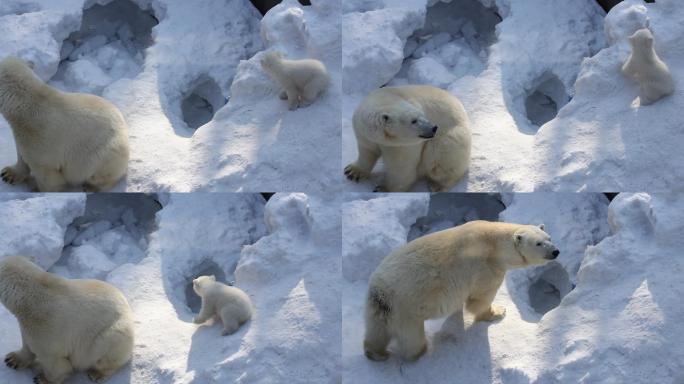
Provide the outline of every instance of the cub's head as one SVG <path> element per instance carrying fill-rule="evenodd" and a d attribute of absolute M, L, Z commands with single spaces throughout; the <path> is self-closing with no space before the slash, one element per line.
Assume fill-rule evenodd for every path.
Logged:
<path fill-rule="evenodd" d="M 207 284 L 211 283 L 216 281 L 214 274 L 209 276 L 201 276 L 193 280 L 193 289 L 198 295 L 202 295 L 205 289 Z"/>
<path fill-rule="evenodd" d="M 393 146 L 412 145 L 433 138 L 439 127 L 429 120 L 421 109 L 410 103 L 404 101 L 380 107 L 377 112 L 372 118 L 374 121 L 370 130 L 366 133 L 368 138 L 373 141 L 383 145 Z"/>
<path fill-rule="evenodd" d="M 519 229 L 514 233 L 513 238 L 514 246 L 522 260 L 523 265 L 532 265 L 543 264 L 549 261 L 557 258 L 560 252 L 556 246 L 552 243 L 549 235 L 544 230 L 544 224 L 538 226 L 530 225 L 525 226 Z"/>
<path fill-rule="evenodd" d="M 268 51 L 263 54 L 260 60 L 260 63 L 263 69 L 271 69 L 284 58 L 284 53 L 277 51 Z"/>
<path fill-rule="evenodd" d="M 9 80 L 20 79 L 26 78 L 31 79 L 35 77 L 33 70 L 35 66 L 33 62 L 24 60 L 10 56 L 0 61 L 0 84 L 3 84 Z"/>
<path fill-rule="evenodd" d="M 633 35 L 629 36 L 630 43 L 632 47 L 645 48 L 650 48 L 653 46 L 654 38 L 651 32 L 648 28 L 638 29 Z"/>

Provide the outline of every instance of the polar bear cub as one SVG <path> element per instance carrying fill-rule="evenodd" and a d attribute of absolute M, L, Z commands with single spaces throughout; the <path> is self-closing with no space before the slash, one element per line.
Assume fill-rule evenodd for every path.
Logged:
<path fill-rule="evenodd" d="M 0 171 L 3 181 L 12 184 L 22 183 L 30 174 L 34 177 L 38 190 L 44 192 L 63 191 L 67 185 L 85 185 L 87 190 L 98 191 L 110 190 L 126 174 L 129 156 L 128 129 L 123 117 L 114 105 L 102 98 L 94 95 L 62 92 L 47 85 L 36 76 L 27 63 L 19 59 L 11 57 L 0 61 L 0 110 L 11 126 L 16 143 L 17 163 Z"/>
<path fill-rule="evenodd" d="M 629 39 L 632 47 L 632 52 L 622 68 L 623 73 L 634 78 L 640 84 L 640 101 L 641 105 L 649 105 L 674 92 L 674 82 L 668 67 L 659 57 L 656 52 L 654 46 L 654 38 L 651 32 L 647 27 L 636 31 Z"/>
<path fill-rule="evenodd" d="M 283 89 L 280 93 L 279 97 L 284 100 L 288 100 L 288 106 L 290 110 L 294 110 L 300 107 L 305 107 L 313 103 L 317 96 L 323 92 L 331 81 L 325 66 L 321 61 L 313 59 L 293 60 L 287 60 L 281 52 L 274 51 L 270 51 L 263 54 L 260 62 L 262 67 L 274 80 L 280 84 Z"/>
<path fill-rule="evenodd" d="M 231 334 L 238 330 L 239 327 L 251 318 L 252 314 L 252 304 L 247 294 L 238 288 L 226 285 L 216 281 L 215 276 L 201 276 L 193 280 L 193 288 L 197 295 L 201 297 L 202 306 L 199 314 L 193 321 L 197 324 L 203 323 L 215 316 L 221 320 L 224 328 L 222 334 L 223 336 Z"/>
<path fill-rule="evenodd" d="M 102 383 L 124 366 L 131 358 L 134 342 L 133 315 L 125 297 L 117 288 L 104 282 L 95 280 L 70 280 L 47 272 L 23 257 L 13 256 L 0 260 L 0 301 L 18 319 L 23 345 L 20 350 L 7 354 L 5 362 L 11 369 L 35 368 L 38 372 L 33 382 L 39 384 L 60 384 L 74 371 L 85 371 L 92 381 Z"/>
<path fill-rule="evenodd" d="M 476 321 L 491 321 L 505 317 L 505 308 L 491 305 L 508 269 L 542 264 L 557 257 L 560 253 L 542 226 L 536 226 L 497 222 L 473 221 L 462 225 L 421 237 L 394 251 L 385 258 L 370 277 L 365 316 L 366 330 L 364 344 L 365 355 L 371 360 L 384 360 L 388 358 L 387 347 L 393 337 L 398 341 L 399 354 L 406 360 L 416 360 L 425 353 L 427 346 L 424 328 L 424 320 L 445 317 L 464 308 L 475 315 Z"/>
<path fill-rule="evenodd" d="M 357 181 L 368 178 L 378 159 L 382 156 L 386 173 L 384 181 L 374 191 L 407 192 L 418 178 L 425 177 L 430 188 L 433 192 L 448 191 L 464 176 L 470 164 L 471 136 L 467 114 L 461 102 L 449 93 L 436 87 L 421 85 L 410 85 L 397 87 L 385 87 L 372 91 L 360 104 L 353 114 L 353 128 L 357 139 L 358 155 L 356 162 L 348 165 L 343 171 L 350 180 Z"/>

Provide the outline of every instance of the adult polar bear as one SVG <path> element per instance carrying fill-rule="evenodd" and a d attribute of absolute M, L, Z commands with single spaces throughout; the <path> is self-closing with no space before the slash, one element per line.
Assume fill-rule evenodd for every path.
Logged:
<path fill-rule="evenodd" d="M 61 192 L 69 185 L 84 185 L 91 191 L 103 191 L 111 189 L 127 172 L 129 153 L 127 126 L 122 115 L 114 105 L 100 97 L 87 94 L 65 93 L 50 87 L 38 78 L 24 61 L 11 57 L 0 61 L 0 111 L 8 121 L 13 131 L 17 153 L 17 165 L 2 169 L 0 175 L 5 182 L 12 184 L 21 183 L 31 175 L 35 178 L 38 190 L 42 192 Z"/>
<path fill-rule="evenodd" d="M 400 192 L 409 190 L 419 177 L 426 177 L 431 190 L 437 192 L 450 190 L 463 176 L 469 167 L 471 147 L 471 136 L 467 114 L 461 102 L 449 93 L 441 89 L 430 86 L 418 85 L 381 88 L 373 91 L 363 100 L 353 115 L 353 126 L 356 136 L 359 154 L 356 162 L 347 166 L 343 172 L 349 179 L 357 181 L 368 177 L 379 157 L 383 157 L 386 173 L 383 184 L 377 187 L 376 191 Z"/>
<path fill-rule="evenodd" d="M 36 368 L 38 373 L 34 380 L 35 384 L 61 384 L 73 370 L 85 371 L 92 380 L 99 383 L 104 382 L 130 360 L 134 343 L 132 312 L 123 294 L 113 286 L 97 280 L 69 280 L 47 272 L 23 257 L 12 256 L 0 260 L 0 301 L 18 320 L 21 332 L 23 345 L 21 349 L 6 356 L 5 363 L 13 369 Z"/>
<path fill-rule="evenodd" d="M 476 321 L 490 321 L 502 318 L 505 314 L 505 308 L 493 306 L 492 302 L 504 278 L 506 270 L 544 263 L 557 257 L 559 252 L 541 226 L 481 221 L 473 221 L 468 223 L 419 238 L 394 251 L 385 258 L 371 276 L 365 314 L 366 328 L 364 347 L 366 356 L 373 360 L 384 360 L 388 358 L 387 346 L 393 337 L 397 337 L 400 356 L 409 360 L 416 360 L 427 350 L 424 328 L 424 320 L 443 317 L 465 308 L 474 314 Z"/>

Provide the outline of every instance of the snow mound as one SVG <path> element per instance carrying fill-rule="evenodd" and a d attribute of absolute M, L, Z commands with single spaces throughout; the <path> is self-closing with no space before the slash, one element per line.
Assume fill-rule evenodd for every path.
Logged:
<path fill-rule="evenodd" d="M 639 0 L 626 0 L 611 9 L 605 20 L 605 32 L 610 45 L 594 56 L 583 61 L 575 86 L 575 95 L 554 120 L 546 124 L 535 137 L 535 156 L 538 165 L 535 176 L 537 189 L 560 191 L 681 191 L 681 181 L 684 177 L 684 156 L 680 148 L 684 138 L 679 122 L 679 112 L 684 106 L 684 90 L 677 84 L 684 75 L 684 42 L 679 38 L 684 32 L 683 26 L 677 22 L 684 14 L 679 2 L 675 0 L 664 0 L 651 4 L 646 4 Z M 655 48 L 659 55 L 670 67 L 675 83 L 675 93 L 649 106 L 641 106 L 638 100 L 638 85 L 631 79 L 623 75 L 619 70 L 631 52 L 627 37 L 636 30 L 649 26 L 655 37 Z M 653 172 L 657 169 L 667 172 Z"/>
<path fill-rule="evenodd" d="M 85 194 L 60 194 L 58 195 L 27 195 L 27 199 L 8 200 L 0 202 L 0 223 L 3 235 L 0 241 L 0 256 L 20 255 L 28 257 L 43 268 L 48 269 L 60 258 L 68 225 L 77 217 L 82 215 L 85 209 Z"/>

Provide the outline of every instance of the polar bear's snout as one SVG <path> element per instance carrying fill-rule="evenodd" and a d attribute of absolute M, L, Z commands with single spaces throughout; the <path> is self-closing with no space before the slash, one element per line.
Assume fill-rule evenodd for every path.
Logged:
<path fill-rule="evenodd" d="M 419 137 L 429 139 L 434 137 L 438 129 L 438 126 L 433 126 L 428 128 L 424 128 L 419 136 Z"/>
<path fill-rule="evenodd" d="M 545 257 L 546 259 L 553 260 L 557 258 L 561 252 L 554 246 L 552 251 Z"/>

